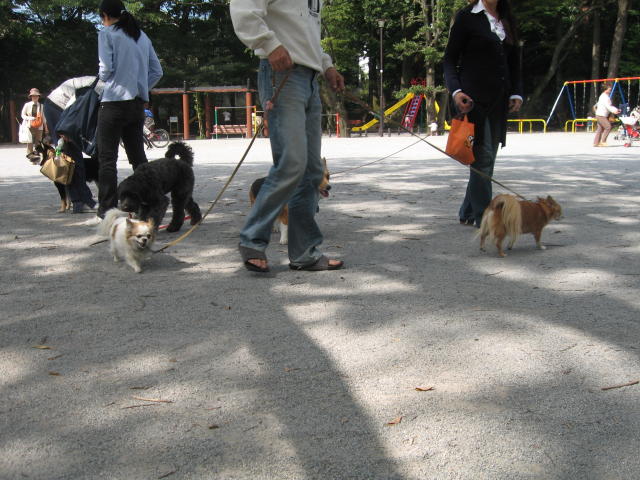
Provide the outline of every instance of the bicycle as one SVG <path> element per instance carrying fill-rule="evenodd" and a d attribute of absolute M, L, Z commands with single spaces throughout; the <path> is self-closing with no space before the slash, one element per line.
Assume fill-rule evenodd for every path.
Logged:
<path fill-rule="evenodd" d="M 154 147 L 159 148 L 163 148 L 167 146 L 170 142 L 170 138 L 169 134 L 166 130 L 158 128 L 152 131 L 150 129 L 147 134 L 147 132 L 143 132 L 143 140 L 145 144 L 148 149 Z M 121 138 L 120 142 L 120 146 L 124 147 L 124 145 Z"/>
<path fill-rule="evenodd" d="M 169 133 L 165 130 L 159 128 L 154 130 L 143 136 L 144 141 L 148 148 L 151 148 L 151 146 L 158 148 L 162 148 L 166 147 L 169 143 L 170 139 Z"/>

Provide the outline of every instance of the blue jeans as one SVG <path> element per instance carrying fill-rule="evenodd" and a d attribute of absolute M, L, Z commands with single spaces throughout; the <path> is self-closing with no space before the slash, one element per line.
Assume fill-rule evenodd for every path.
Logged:
<path fill-rule="evenodd" d="M 319 197 L 318 188 L 323 175 L 323 165 L 321 159 L 321 104 L 317 79 L 318 73 L 306 67 L 295 65 L 275 102 L 274 108 L 268 112 L 269 133 L 274 164 L 261 188 L 244 227 L 240 233 L 240 245 L 264 252 L 270 240 L 272 225 L 284 205 L 288 203 L 289 213 L 288 244 L 288 257 L 293 266 L 308 266 L 316 262 L 322 255 L 318 248 L 323 238 L 315 219 Z M 272 96 L 287 73 L 273 72 L 267 60 L 261 60 L 258 77 L 259 94 L 263 107 Z"/>
<path fill-rule="evenodd" d="M 472 170 L 471 171 L 464 199 L 459 210 L 459 219 L 466 221 L 474 221 L 475 225 L 479 226 L 481 222 L 483 213 L 490 202 L 492 197 L 492 182 Z M 471 166 L 489 176 L 493 176 L 494 167 L 500 140 L 500 130 L 499 119 L 487 117 L 484 123 L 483 141 L 473 145 L 473 150 L 475 161 Z"/>

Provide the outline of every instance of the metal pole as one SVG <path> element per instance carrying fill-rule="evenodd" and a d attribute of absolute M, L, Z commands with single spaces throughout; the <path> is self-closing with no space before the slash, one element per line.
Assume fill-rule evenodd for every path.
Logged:
<path fill-rule="evenodd" d="M 380 82 L 379 91 L 380 112 L 379 131 L 379 136 L 383 137 L 384 133 L 384 104 L 383 79 L 383 30 L 385 21 L 381 19 L 382 20 L 378 20 L 379 30 L 379 48 L 380 52 L 379 67 L 379 84 Z"/>

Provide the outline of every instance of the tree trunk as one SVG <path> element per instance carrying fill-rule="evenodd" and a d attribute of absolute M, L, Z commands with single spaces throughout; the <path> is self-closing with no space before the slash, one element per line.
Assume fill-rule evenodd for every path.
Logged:
<path fill-rule="evenodd" d="M 374 98 L 377 98 L 376 92 L 378 91 L 378 68 L 376 58 L 377 56 L 371 52 L 369 54 L 369 74 L 368 97 L 368 103 L 372 106 L 374 103 Z"/>
<path fill-rule="evenodd" d="M 618 74 L 620 58 L 625 34 L 627 27 L 627 20 L 628 14 L 631 4 L 631 0 L 618 0 L 618 11 L 616 23 L 612 40 L 607 78 L 615 78 Z"/>
<path fill-rule="evenodd" d="M 325 107 L 325 113 L 331 115 L 337 113 L 340 115 L 339 129 L 341 137 L 350 137 L 350 129 L 348 123 L 348 114 L 343 100 L 338 100 L 338 97 L 328 86 L 324 79 L 321 83 L 320 94 L 322 102 Z M 330 119 L 330 128 L 334 125 L 334 121 Z"/>
<path fill-rule="evenodd" d="M 413 64 L 415 59 L 413 55 L 409 55 L 404 54 L 402 58 L 401 71 L 400 88 L 408 88 L 412 77 L 412 70 Z M 407 26 L 406 17 L 402 14 L 401 21 L 401 28 L 403 33 L 403 37 L 406 41 L 407 30 Z"/>
<path fill-rule="evenodd" d="M 601 23 L 600 10 L 595 8 L 592 19 L 593 25 L 592 52 L 591 79 L 600 79 L 601 52 Z M 598 90 L 597 84 L 593 84 L 589 96 L 589 106 L 593 106 L 596 102 Z M 589 113 L 593 114 L 590 108 Z"/>
<path fill-rule="evenodd" d="M 430 4 L 425 0 L 422 3 L 422 10 L 425 21 L 425 27 L 429 24 L 434 25 L 435 7 L 434 0 L 430 0 Z M 436 118 L 435 111 L 434 99 L 430 96 L 425 96 L 426 125 L 428 125 Z M 425 71 L 425 86 L 430 87 L 435 87 L 435 69 L 433 64 L 427 60 Z M 425 28 L 424 41 L 425 41 L 425 46 L 432 46 L 434 43 L 434 37 L 436 32 L 431 28 Z"/>

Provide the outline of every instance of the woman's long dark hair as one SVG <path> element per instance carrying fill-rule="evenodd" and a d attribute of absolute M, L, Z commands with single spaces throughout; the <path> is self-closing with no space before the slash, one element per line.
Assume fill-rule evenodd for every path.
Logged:
<path fill-rule="evenodd" d="M 132 38 L 137 42 L 141 34 L 141 30 L 137 22 L 131 13 L 128 12 L 121 0 L 102 0 L 99 7 L 99 13 L 101 17 L 105 14 L 113 18 L 117 18 L 118 20 L 114 25 L 114 29 L 122 29 L 126 35 Z"/>
<path fill-rule="evenodd" d="M 513 45 L 517 45 L 518 41 L 517 29 L 517 25 L 511 9 L 510 0 L 498 0 L 497 9 L 499 16 L 505 30 L 507 43 Z M 470 0 L 470 3 L 474 5 L 478 3 L 481 0 Z"/>

